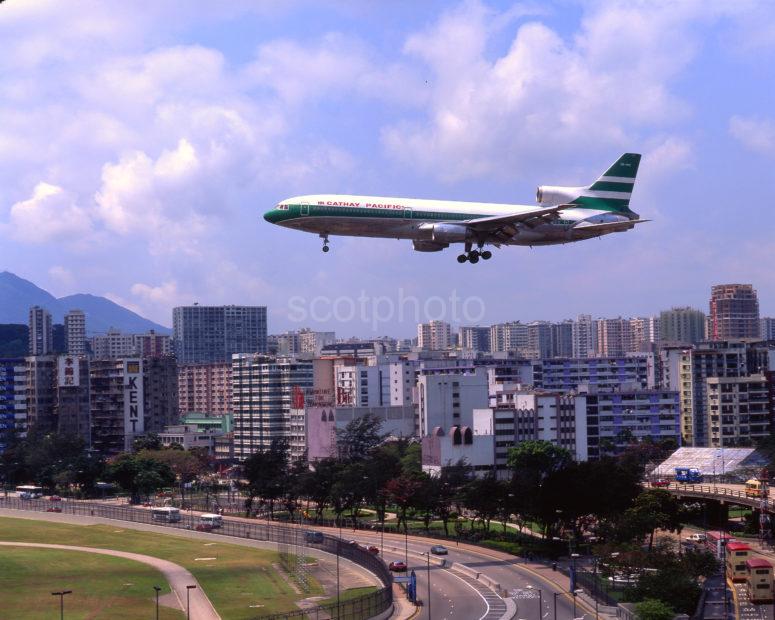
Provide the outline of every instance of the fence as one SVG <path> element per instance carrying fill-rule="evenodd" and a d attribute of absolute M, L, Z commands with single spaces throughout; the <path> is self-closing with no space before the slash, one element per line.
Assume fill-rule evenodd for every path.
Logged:
<path fill-rule="evenodd" d="M 341 602 L 339 606 L 335 603 L 323 605 L 318 607 L 264 616 L 256 616 L 254 620 L 264 619 L 303 618 L 312 619 L 332 617 L 341 620 L 365 620 L 386 611 L 392 604 L 392 575 L 382 560 L 362 548 L 348 544 L 336 537 L 325 534 L 315 538 L 321 542 L 308 541 L 303 527 L 277 524 L 256 524 L 225 519 L 221 527 L 211 530 L 209 533 L 261 541 L 274 542 L 280 545 L 315 548 L 351 561 L 374 574 L 383 585 L 377 591 Z M 16 497 L 0 498 L 0 508 L 42 512 L 53 511 L 75 515 L 96 517 L 156 525 L 179 529 L 195 529 L 198 524 L 196 515 L 181 512 L 181 522 L 154 521 L 151 509 L 86 502 L 35 500 L 27 500 Z"/>

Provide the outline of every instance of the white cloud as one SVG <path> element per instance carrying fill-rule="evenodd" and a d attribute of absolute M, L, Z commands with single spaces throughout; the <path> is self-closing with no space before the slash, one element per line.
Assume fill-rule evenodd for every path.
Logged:
<path fill-rule="evenodd" d="M 767 155 L 775 154 L 775 123 L 768 119 L 753 117 L 745 117 L 735 115 L 730 118 L 729 125 L 729 131 L 732 136 L 747 148 L 752 151 Z"/>
<path fill-rule="evenodd" d="M 492 59 L 487 51 L 496 18 L 478 2 L 469 2 L 448 13 L 432 27 L 407 39 L 405 54 L 420 60 L 433 72 L 429 81 L 433 91 L 423 121 L 392 124 L 384 129 L 383 140 L 388 152 L 396 159 L 450 181 L 487 176 L 514 177 L 520 171 L 527 172 L 549 160 L 569 160 L 583 144 L 588 153 L 609 153 L 613 150 L 631 150 L 640 142 L 640 132 L 655 127 L 671 127 L 691 111 L 687 103 L 670 92 L 669 85 L 693 59 L 700 45 L 692 24 L 704 10 L 704 3 L 689 2 L 676 6 L 645 4 L 603 4 L 584 19 L 578 35 L 568 41 L 542 23 L 530 22 L 520 25 L 506 54 Z"/>
<path fill-rule="evenodd" d="M 88 235 L 91 230 L 91 222 L 86 210 L 76 205 L 72 197 L 62 187 L 42 182 L 36 185 L 31 198 L 15 203 L 10 210 L 10 227 L 12 235 L 19 240 L 36 244 L 43 244 L 55 239 L 72 242 Z"/>

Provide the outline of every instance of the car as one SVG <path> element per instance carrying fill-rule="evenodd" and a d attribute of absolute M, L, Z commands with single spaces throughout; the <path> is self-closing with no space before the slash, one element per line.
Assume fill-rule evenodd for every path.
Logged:
<path fill-rule="evenodd" d="M 407 566 L 405 562 L 401 561 L 391 561 L 388 566 L 389 570 L 393 572 L 406 572 Z"/>
<path fill-rule="evenodd" d="M 667 487 L 670 485 L 670 481 L 666 479 L 662 478 L 661 478 L 651 482 L 652 486 L 657 487 Z"/>
<path fill-rule="evenodd" d="M 359 548 L 360 546 L 360 544 L 355 540 L 349 540 L 347 543 L 348 545 L 353 547 L 355 548 Z"/>
<path fill-rule="evenodd" d="M 378 547 L 372 545 L 367 548 L 368 552 L 374 555 L 379 555 L 380 551 Z"/>
<path fill-rule="evenodd" d="M 310 530 L 305 532 L 305 542 L 315 544 L 320 544 L 324 542 L 324 535 L 318 531 L 314 531 Z"/>
<path fill-rule="evenodd" d="M 430 552 L 435 555 L 446 555 L 448 554 L 448 550 L 445 546 L 441 545 L 435 545 L 430 548 Z"/>
<path fill-rule="evenodd" d="M 60 496 L 56 495 L 53 495 L 49 498 L 51 502 L 58 502 L 62 501 L 62 498 Z"/>
<path fill-rule="evenodd" d="M 685 537 L 684 540 L 690 542 L 705 542 L 707 538 L 704 533 L 694 533 Z"/>
<path fill-rule="evenodd" d="M 200 523 L 196 525 L 195 529 L 196 531 L 205 532 L 210 532 L 213 530 L 213 526 L 210 524 L 204 523 Z"/>
<path fill-rule="evenodd" d="M 52 506 L 47 509 L 47 512 L 60 513 L 62 512 L 62 508 L 58 506 Z"/>

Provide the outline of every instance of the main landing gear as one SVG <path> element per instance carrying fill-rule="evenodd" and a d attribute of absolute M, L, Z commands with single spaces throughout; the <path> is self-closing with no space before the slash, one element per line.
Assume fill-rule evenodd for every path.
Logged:
<path fill-rule="evenodd" d="M 482 250 L 482 245 L 478 245 L 478 250 L 471 250 L 472 247 L 470 243 L 466 243 L 465 248 L 465 253 L 461 254 L 457 257 L 457 261 L 462 264 L 467 261 L 473 264 L 478 263 L 479 259 L 488 260 L 492 257 L 492 253 L 488 250 Z"/>
<path fill-rule="evenodd" d="M 330 249 L 328 245 L 329 243 L 328 235 L 326 234 L 320 234 L 320 236 L 323 240 L 323 242 L 322 251 L 325 253 L 329 252 Z"/>

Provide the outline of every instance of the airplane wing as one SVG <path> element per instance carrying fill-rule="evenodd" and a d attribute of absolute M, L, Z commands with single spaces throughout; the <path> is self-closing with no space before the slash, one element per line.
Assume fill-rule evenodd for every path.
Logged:
<path fill-rule="evenodd" d="M 517 224 L 521 224 L 532 227 L 538 224 L 553 220 L 560 216 L 556 213 L 564 208 L 574 207 L 566 204 L 551 207 L 534 209 L 529 211 L 516 213 L 478 218 L 461 222 L 473 229 L 482 232 L 494 232 L 507 226 Z"/>

